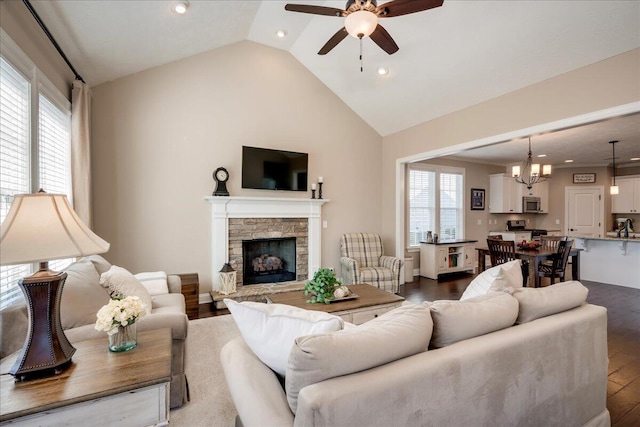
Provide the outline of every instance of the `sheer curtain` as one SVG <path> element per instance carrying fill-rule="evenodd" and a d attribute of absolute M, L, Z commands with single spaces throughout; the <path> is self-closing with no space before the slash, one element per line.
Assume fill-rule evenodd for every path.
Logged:
<path fill-rule="evenodd" d="M 92 214 L 91 210 L 92 202 L 91 179 L 90 123 L 91 117 L 91 92 L 88 86 L 80 80 L 75 80 L 73 84 L 72 93 L 71 145 L 71 168 L 73 203 L 74 209 L 80 218 L 88 227 L 92 229 Z"/>

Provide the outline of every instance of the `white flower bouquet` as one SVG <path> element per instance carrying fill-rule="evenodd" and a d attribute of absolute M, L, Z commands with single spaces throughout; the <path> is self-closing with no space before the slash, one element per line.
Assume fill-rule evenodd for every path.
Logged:
<path fill-rule="evenodd" d="M 110 335 L 115 334 L 120 326 L 124 327 L 133 324 L 147 313 L 147 308 L 145 304 L 141 302 L 140 298 L 136 296 L 129 296 L 125 297 L 118 295 L 110 300 L 108 304 L 102 307 L 97 314 L 97 320 L 95 325 L 95 329 L 101 331 L 105 331 Z"/>

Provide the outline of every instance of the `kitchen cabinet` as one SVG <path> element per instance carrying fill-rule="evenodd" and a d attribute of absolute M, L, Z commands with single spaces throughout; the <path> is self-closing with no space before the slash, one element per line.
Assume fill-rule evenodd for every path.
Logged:
<path fill-rule="evenodd" d="M 516 182 L 514 178 L 509 175 L 504 173 L 490 175 L 489 204 L 489 209 L 490 213 L 522 213 L 522 206 L 523 188 L 526 189 L 524 185 Z"/>
<path fill-rule="evenodd" d="M 432 279 L 437 280 L 439 275 L 454 272 L 469 271 L 473 272 L 475 269 L 475 240 L 461 240 L 457 241 L 445 242 L 435 244 L 433 243 L 420 243 L 420 275 Z"/>
<path fill-rule="evenodd" d="M 549 213 L 549 181 L 543 181 L 532 186 L 531 190 L 527 189 L 526 186 L 522 185 L 523 187 L 524 196 L 539 197 L 540 199 L 540 209 L 539 213 Z"/>
<path fill-rule="evenodd" d="M 614 214 L 635 213 L 640 213 L 640 177 L 616 177 L 616 183 L 619 188 L 619 194 L 610 196 L 612 197 L 612 211 Z"/>
<path fill-rule="evenodd" d="M 531 241 L 532 235 L 530 231 L 503 231 L 505 232 L 497 231 L 489 232 L 489 236 L 493 236 L 500 235 L 502 236 L 502 240 L 509 241 L 513 241 L 517 243 L 521 242 L 524 240 Z"/>

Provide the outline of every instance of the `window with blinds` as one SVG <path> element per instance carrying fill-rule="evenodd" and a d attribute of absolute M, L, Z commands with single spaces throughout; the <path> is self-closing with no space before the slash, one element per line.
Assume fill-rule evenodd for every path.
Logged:
<path fill-rule="evenodd" d="M 464 211 L 463 208 L 463 175 L 455 173 L 440 173 L 439 187 L 440 193 L 440 209 L 439 234 L 441 240 L 450 240 L 463 238 Z"/>
<path fill-rule="evenodd" d="M 421 241 L 425 241 L 428 231 L 439 234 L 439 240 L 460 239 L 464 237 L 464 169 L 416 163 L 409 165 L 408 182 L 408 220 L 407 239 L 409 247 L 418 247 Z"/>
<path fill-rule="evenodd" d="M 4 221 L 13 200 L 13 195 L 34 192 L 41 188 L 50 193 L 66 194 L 70 199 L 71 193 L 70 162 L 70 105 L 36 69 L 24 55 L 13 43 L 3 31 L 1 43 L 3 48 L 0 60 L 0 221 Z M 0 309 L 23 297 L 16 281 L 32 273 L 37 265 L 26 265 L 0 266 Z M 69 265 L 72 259 L 50 261 L 49 268 L 53 270 L 62 270 Z M 38 124 L 35 136 L 31 130 L 33 122 Z M 38 93 L 32 93 L 33 89 L 38 87 Z"/>
<path fill-rule="evenodd" d="M 435 183 L 436 174 L 434 170 L 430 170 L 419 165 L 415 165 L 410 168 L 409 175 L 409 232 L 408 241 L 410 246 L 419 246 L 420 241 L 426 240 L 427 231 L 432 231 L 436 229 L 436 187 Z"/>
<path fill-rule="evenodd" d="M 30 82 L 26 79 L 5 60 L 0 57 L 0 220 L 4 221 L 13 200 L 13 194 L 30 193 Z M 30 265 L 0 266 L 0 309 L 19 298 L 21 294 L 19 288 L 15 285 L 19 279 L 30 273 Z"/>

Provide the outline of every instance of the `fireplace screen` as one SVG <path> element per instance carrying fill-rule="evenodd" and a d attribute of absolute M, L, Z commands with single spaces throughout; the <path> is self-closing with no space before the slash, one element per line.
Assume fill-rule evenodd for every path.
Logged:
<path fill-rule="evenodd" d="M 243 285 L 284 282 L 296 280 L 296 237 L 289 238 L 271 238 L 263 239 L 243 240 L 242 244 L 243 252 Z"/>

